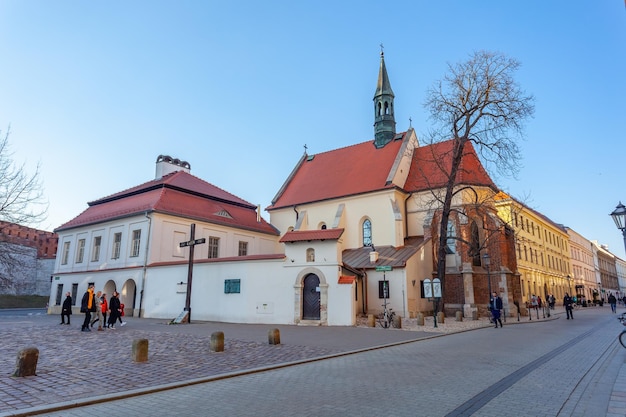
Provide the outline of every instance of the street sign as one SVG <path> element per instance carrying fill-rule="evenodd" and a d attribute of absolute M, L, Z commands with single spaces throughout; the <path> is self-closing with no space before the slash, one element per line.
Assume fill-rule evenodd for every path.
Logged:
<path fill-rule="evenodd" d="M 381 271 L 391 271 L 392 269 L 392 267 L 390 266 L 376 266 L 375 270 L 380 272 Z"/>
<path fill-rule="evenodd" d="M 192 246 L 198 244 L 202 244 L 206 242 L 206 239 L 204 238 L 199 238 L 201 239 L 189 240 L 191 241 L 182 242 L 178 245 L 181 247 L 183 247 Z"/>

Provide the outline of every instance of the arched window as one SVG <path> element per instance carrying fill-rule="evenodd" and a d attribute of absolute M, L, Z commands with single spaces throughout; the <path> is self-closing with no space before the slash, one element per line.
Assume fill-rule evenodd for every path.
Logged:
<path fill-rule="evenodd" d="M 481 266 L 480 245 L 479 234 L 478 227 L 473 220 L 470 226 L 471 239 L 470 244 L 470 255 L 472 258 L 472 266 Z"/>
<path fill-rule="evenodd" d="M 363 221 L 362 228 L 363 242 L 363 246 L 371 246 L 372 244 L 372 229 L 371 220 L 367 219 Z"/>
<path fill-rule="evenodd" d="M 448 221 L 447 230 L 447 239 L 446 244 L 447 248 L 446 253 L 448 254 L 452 254 L 456 253 L 456 230 L 454 225 L 452 221 Z"/>
<path fill-rule="evenodd" d="M 311 248 L 308 248 L 306 251 L 306 261 L 309 262 L 315 262 L 315 249 Z"/>

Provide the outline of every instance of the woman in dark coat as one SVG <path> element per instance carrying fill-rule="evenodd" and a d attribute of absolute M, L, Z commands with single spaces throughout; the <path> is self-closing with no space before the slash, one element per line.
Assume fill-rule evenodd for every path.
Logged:
<path fill-rule="evenodd" d="M 110 316 L 109 315 L 108 325 L 110 329 L 114 329 L 115 324 L 120 316 L 121 312 L 121 308 L 120 301 L 118 297 L 119 293 L 115 290 L 109 300 L 109 304 Z"/>
<path fill-rule="evenodd" d="M 66 298 L 63 303 L 62 305 L 61 318 L 62 320 L 60 324 L 65 324 L 70 325 L 70 317 L 72 313 L 72 299 L 71 294 L 72 293 L 68 292 L 66 294 Z M 65 317 L 67 317 L 67 323 L 65 323 Z"/>

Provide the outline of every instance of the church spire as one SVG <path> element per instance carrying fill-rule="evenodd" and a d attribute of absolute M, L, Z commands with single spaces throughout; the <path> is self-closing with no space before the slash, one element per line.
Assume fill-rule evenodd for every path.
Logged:
<path fill-rule="evenodd" d="M 377 148 L 383 147 L 393 139 L 396 133 L 395 128 L 394 105 L 394 95 L 389 81 L 384 59 L 384 53 L 381 44 L 380 62 L 380 66 L 376 91 L 373 99 L 375 106 L 375 121 L 374 125 L 375 135 L 375 139 L 374 143 Z"/>

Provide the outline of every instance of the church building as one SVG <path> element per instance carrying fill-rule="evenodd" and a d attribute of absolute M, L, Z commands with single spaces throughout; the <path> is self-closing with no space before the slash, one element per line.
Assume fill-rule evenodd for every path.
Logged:
<path fill-rule="evenodd" d="M 90 283 L 107 294 L 118 290 L 127 315 L 151 318 L 175 319 L 185 309 L 194 320 L 255 323 L 327 325 L 354 325 L 359 315 L 380 313 L 385 305 L 403 317 L 413 317 L 419 312 L 431 312 L 434 304 L 425 297 L 423 280 L 435 278 L 439 211 L 435 196 L 444 185 L 444 173 L 436 170 L 450 161 L 446 157 L 452 141 L 421 146 L 413 128 L 397 133 L 394 111 L 394 97 L 382 52 L 374 99 L 374 139 L 319 154 L 304 153 L 266 210 L 271 214 L 269 223 L 262 218 L 256 206 L 192 175 L 190 163 L 162 155 L 157 159 L 156 179 L 90 203 L 84 212 L 55 230 L 60 240 L 50 297 L 50 313 L 60 312 L 59 295 L 70 290 L 78 300 Z M 489 287 L 502 294 L 506 309 L 516 301 L 515 256 L 509 256 L 512 238 L 488 201 L 498 192 L 471 146 L 467 149 L 458 183 L 459 191 L 447 230 L 446 277 L 441 277 L 444 290 L 442 305 L 448 315 L 461 310 L 467 317 L 486 311 Z"/>

